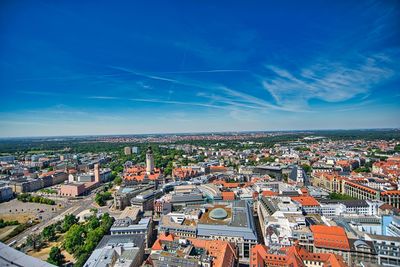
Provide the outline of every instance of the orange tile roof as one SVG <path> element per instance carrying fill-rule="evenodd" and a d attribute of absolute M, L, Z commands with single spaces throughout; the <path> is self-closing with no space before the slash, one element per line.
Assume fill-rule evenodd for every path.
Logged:
<path fill-rule="evenodd" d="M 377 193 L 377 190 L 371 188 L 357 183 L 356 182 L 346 181 L 346 184 L 351 185 L 349 186 L 355 187 L 364 191 L 367 191 L 368 193 L 375 194 Z"/>
<path fill-rule="evenodd" d="M 337 165 L 344 166 L 346 167 L 350 165 L 350 163 L 346 160 L 340 160 L 336 162 Z"/>
<path fill-rule="evenodd" d="M 303 187 L 302 189 L 301 187 L 301 191 L 303 195 L 308 195 L 309 193 L 307 189 L 308 188 Z"/>
<path fill-rule="evenodd" d="M 314 245 L 318 247 L 330 248 L 334 249 L 343 250 L 350 250 L 350 245 L 345 231 L 342 227 L 336 226 L 317 225 L 309 226 L 314 237 Z"/>
<path fill-rule="evenodd" d="M 296 197 L 291 197 L 292 200 L 297 202 L 301 204 L 303 206 L 319 206 L 320 204 L 314 197 L 310 196 L 300 196 Z"/>
<path fill-rule="evenodd" d="M 173 176 L 177 177 L 181 179 L 182 179 L 194 176 L 198 174 L 198 171 L 193 169 L 194 168 L 188 167 L 180 167 L 178 168 L 174 168 L 173 171 Z"/>
<path fill-rule="evenodd" d="M 281 248 L 279 253 L 270 253 L 269 248 L 264 245 L 256 245 L 251 248 L 250 255 L 250 267 L 267 266 L 290 266 L 294 267 L 301 266 L 306 266 L 305 261 L 309 261 L 317 265 L 327 266 L 334 267 L 344 267 L 348 266 L 345 262 L 342 256 L 331 253 L 313 253 L 309 252 L 303 248 L 298 247 L 294 246 L 283 248 Z"/>
<path fill-rule="evenodd" d="M 257 266 L 284 266 L 299 267 L 304 265 L 295 247 L 294 246 L 281 248 L 279 254 L 274 253 L 270 253 L 265 245 L 256 245 L 251 248 L 250 255 L 250 267 Z"/>
<path fill-rule="evenodd" d="M 268 190 L 264 190 L 263 192 L 262 190 L 262 195 L 265 196 L 278 196 L 278 192 L 276 192 Z"/>
<path fill-rule="evenodd" d="M 222 199 L 225 200 L 233 200 L 235 199 L 235 195 L 234 192 L 221 192 Z"/>
<path fill-rule="evenodd" d="M 224 172 L 228 170 L 227 167 L 223 166 L 210 166 L 210 171 L 217 172 Z"/>
<path fill-rule="evenodd" d="M 202 248 L 206 249 L 210 256 L 214 257 L 212 266 L 218 267 L 231 266 L 236 261 L 237 257 L 234 246 L 233 244 L 226 241 L 216 240 L 204 240 L 192 238 L 188 238 L 194 247 Z"/>
<path fill-rule="evenodd" d="M 148 174 L 146 172 L 146 167 L 142 166 L 132 166 L 134 167 L 127 168 L 125 171 L 123 175 L 123 179 L 129 181 L 135 180 L 139 182 L 143 181 L 145 178 L 146 177 L 150 180 L 157 180 L 160 176 L 161 175 L 159 167 L 154 170 L 154 173 Z"/>
<path fill-rule="evenodd" d="M 380 194 L 384 196 L 387 195 L 400 195 L 400 190 L 390 190 L 388 191 L 383 192 Z"/>
<path fill-rule="evenodd" d="M 165 234 L 167 233 L 163 233 L 159 235 L 158 239 L 162 241 L 173 241 L 175 239 L 175 235 L 171 233 Z"/>
<path fill-rule="evenodd" d="M 161 250 L 163 249 L 161 240 L 157 239 L 154 243 L 152 247 L 152 250 Z"/>
<path fill-rule="evenodd" d="M 338 267 L 346 267 L 347 265 L 344 260 L 342 256 L 332 253 L 312 253 L 303 248 L 299 248 L 298 252 L 303 261 L 322 262 L 323 266 Z"/>

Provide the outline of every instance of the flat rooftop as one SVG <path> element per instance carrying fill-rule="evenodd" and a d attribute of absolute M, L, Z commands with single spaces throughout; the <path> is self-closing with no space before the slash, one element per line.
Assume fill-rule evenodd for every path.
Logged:
<path fill-rule="evenodd" d="M 232 220 L 232 207 L 229 205 L 214 205 L 214 207 L 207 209 L 205 213 L 203 213 L 199 220 L 199 223 L 206 224 L 224 225 L 229 224 Z M 217 209 L 221 209 L 225 210 L 227 214 L 226 218 L 222 219 L 213 219 L 210 215 L 211 212 Z"/>
<path fill-rule="evenodd" d="M 27 255 L 23 253 L 0 242 L 0 266 L 20 267 L 23 266 L 45 267 L 54 267 L 56 266 L 41 260 Z"/>

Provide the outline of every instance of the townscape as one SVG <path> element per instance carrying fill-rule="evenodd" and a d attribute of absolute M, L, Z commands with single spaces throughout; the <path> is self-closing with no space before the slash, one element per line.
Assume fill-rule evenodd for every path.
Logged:
<path fill-rule="evenodd" d="M 0 4 L 0 259 L 0 267 L 376 267 L 400 267 L 400 0 L 270 1 L 206 1 L 134 1 L 2 0 Z"/>
<path fill-rule="evenodd" d="M 398 130 L 355 132 L 352 138 L 342 138 L 347 132 L 289 132 L 246 134 L 237 134 L 201 135 L 154 142 L 134 140 L 129 137 L 100 137 L 103 140 L 69 141 L 69 147 L 60 147 L 60 141 L 33 142 L 28 150 L 23 146 L 3 153 L 0 157 L 1 166 L 0 213 L 1 262 L 18 261 L 25 267 L 28 262 L 33 266 L 186 266 L 400 266 L 400 140 Z"/>

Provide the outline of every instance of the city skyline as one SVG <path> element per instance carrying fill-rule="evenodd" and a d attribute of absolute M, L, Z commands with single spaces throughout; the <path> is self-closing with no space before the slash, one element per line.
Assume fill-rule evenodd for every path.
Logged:
<path fill-rule="evenodd" d="M 278 4 L 259 2 L 242 4 L 226 2 L 197 4 L 185 2 L 126 3 L 120 6 L 102 3 L 78 3 L 42 1 L 38 3 L 33 1 L 9 2 L 0 4 L 0 86 L 4 100 L 0 108 L 0 137 L 172 133 L 330 129 L 400 128 L 400 107 L 399 68 L 400 56 L 399 5 L 395 1 L 356 3 L 341 2 L 327 3 L 310 2 L 306 5 L 289 1 Z"/>

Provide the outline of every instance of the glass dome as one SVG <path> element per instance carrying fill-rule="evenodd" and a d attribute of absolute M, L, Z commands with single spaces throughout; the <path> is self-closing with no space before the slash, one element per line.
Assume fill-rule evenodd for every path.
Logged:
<path fill-rule="evenodd" d="M 220 220 L 225 219 L 228 215 L 228 214 L 225 209 L 221 208 L 216 208 L 211 211 L 210 210 L 209 217 L 212 219 Z"/>

